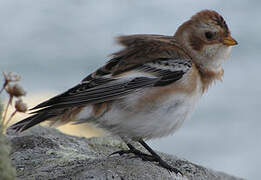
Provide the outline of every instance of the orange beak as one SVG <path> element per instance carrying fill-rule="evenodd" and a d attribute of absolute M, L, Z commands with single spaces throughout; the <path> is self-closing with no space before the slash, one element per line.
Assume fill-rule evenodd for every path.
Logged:
<path fill-rule="evenodd" d="M 229 46 L 233 46 L 238 44 L 238 43 L 235 39 L 231 37 L 231 35 L 229 35 L 229 36 L 224 38 L 223 40 L 223 44 Z"/>

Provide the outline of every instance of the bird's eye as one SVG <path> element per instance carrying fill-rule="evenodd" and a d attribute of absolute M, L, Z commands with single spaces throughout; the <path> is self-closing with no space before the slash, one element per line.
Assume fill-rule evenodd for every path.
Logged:
<path fill-rule="evenodd" d="M 213 38 L 213 33 L 212 33 L 208 31 L 209 32 L 205 32 L 205 37 L 209 40 Z"/>

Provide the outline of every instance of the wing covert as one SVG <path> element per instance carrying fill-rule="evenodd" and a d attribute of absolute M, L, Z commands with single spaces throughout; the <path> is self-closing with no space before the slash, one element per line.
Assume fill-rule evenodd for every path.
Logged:
<path fill-rule="evenodd" d="M 110 78 L 101 76 L 90 76 L 88 81 L 84 81 L 80 84 L 70 89 L 64 93 L 53 98 L 47 101 L 40 104 L 32 109 L 44 108 L 39 111 L 44 111 L 50 109 L 56 109 L 72 107 L 85 105 L 89 104 L 93 104 L 119 99 L 124 97 L 136 91 L 146 88 L 150 87 L 165 86 L 178 80 L 182 78 L 184 74 L 188 72 L 192 66 L 192 62 L 189 60 L 162 59 L 161 60 L 157 60 L 141 65 L 134 70 L 130 71 L 128 75 L 124 74 L 116 77 L 112 76 Z M 133 76 L 136 72 L 137 76 Z"/>

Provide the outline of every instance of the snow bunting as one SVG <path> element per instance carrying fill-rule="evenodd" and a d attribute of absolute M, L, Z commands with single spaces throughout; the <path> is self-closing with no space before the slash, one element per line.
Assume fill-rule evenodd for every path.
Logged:
<path fill-rule="evenodd" d="M 204 10 L 199 12 L 184 23 L 178 28 L 174 36 L 154 35 L 136 35 L 122 36 L 118 38 L 118 42 L 125 47 L 120 51 L 112 54 L 111 59 L 103 66 L 82 80 L 79 84 L 65 92 L 50 99 L 31 109 L 34 110 L 33 115 L 11 126 L 10 128 L 20 132 L 46 120 L 51 122 L 52 125 L 63 124 L 70 122 L 75 123 L 91 123 L 111 133 L 120 137 L 128 146 L 130 150 L 121 150 L 112 154 L 121 154 L 132 153 L 144 160 L 153 161 L 157 162 L 161 166 L 178 174 L 179 170 L 170 166 L 157 155 L 144 141 L 150 139 L 157 138 L 169 135 L 177 130 L 185 120 L 189 118 L 193 110 L 196 103 L 202 95 L 215 80 L 220 80 L 223 74 L 222 63 L 230 54 L 231 46 L 236 45 L 237 41 L 232 38 L 228 27 L 224 19 L 217 12 L 209 10 Z M 134 140 L 138 142 L 151 153 L 149 155 L 138 150 L 131 144 Z"/>

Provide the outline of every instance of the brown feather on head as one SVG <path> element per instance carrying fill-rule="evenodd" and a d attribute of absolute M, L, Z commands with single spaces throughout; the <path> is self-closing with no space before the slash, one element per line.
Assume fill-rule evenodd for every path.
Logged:
<path fill-rule="evenodd" d="M 221 27 L 221 29 L 223 29 L 226 36 L 228 36 L 230 33 L 229 29 L 223 17 L 215 11 L 211 10 L 203 10 L 199 12 L 193 16 L 191 18 L 192 21 L 200 21 L 206 23 L 213 23 Z"/>

